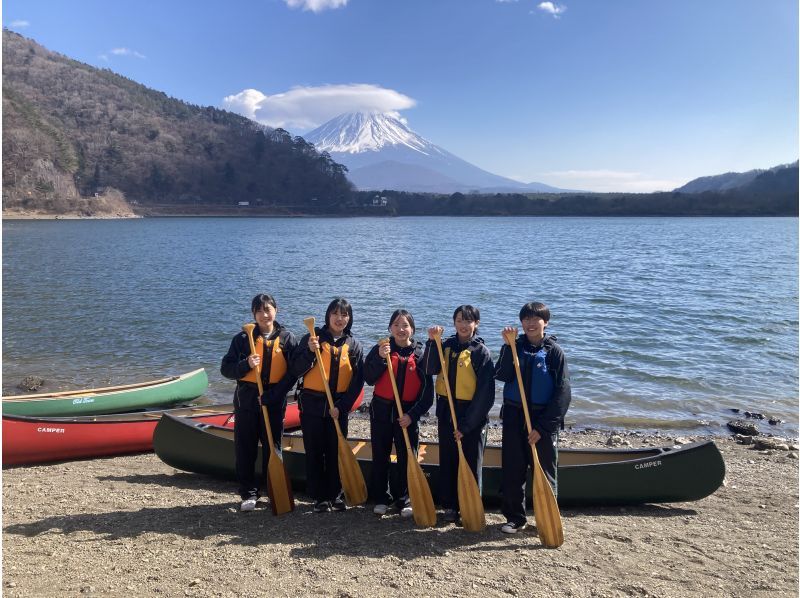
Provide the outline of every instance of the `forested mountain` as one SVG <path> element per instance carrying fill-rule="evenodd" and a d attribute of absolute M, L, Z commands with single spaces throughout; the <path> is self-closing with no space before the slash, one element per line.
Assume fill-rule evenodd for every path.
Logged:
<path fill-rule="evenodd" d="M 95 68 L 50 51 L 31 40 L 4 29 L 3 40 L 3 208 L 60 212 L 91 207 L 96 193 L 103 195 L 110 188 L 120 190 L 129 202 L 141 204 L 184 204 L 189 212 L 194 206 L 229 205 L 248 200 L 252 205 L 273 206 L 279 211 L 312 211 L 324 207 L 333 209 L 350 198 L 351 185 L 346 178 L 346 168 L 315 150 L 313 145 L 280 129 L 269 130 L 241 116 L 216 108 L 195 106 L 170 97 L 107 70 Z"/>
<path fill-rule="evenodd" d="M 700 193 L 708 191 L 728 191 L 744 187 L 754 183 L 757 178 L 761 178 L 761 182 L 755 185 L 762 186 L 770 181 L 777 182 L 786 177 L 788 173 L 778 172 L 788 169 L 794 169 L 797 173 L 798 163 L 790 164 L 779 165 L 768 170 L 756 169 L 744 172 L 730 172 L 718 175 L 706 176 L 697 178 L 674 190 L 681 193 Z M 776 174 L 776 178 L 772 178 L 772 174 Z"/>

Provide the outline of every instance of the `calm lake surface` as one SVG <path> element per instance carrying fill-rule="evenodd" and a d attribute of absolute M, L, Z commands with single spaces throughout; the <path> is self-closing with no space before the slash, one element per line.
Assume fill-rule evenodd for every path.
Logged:
<path fill-rule="evenodd" d="M 258 292 L 273 292 L 279 303 L 279 321 L 300 335 L 304 316 L 322 318 L 329 299 L 342 294 L 354 304 L 354 332 L 368 350 L 385 333 L 391 311 L 400 306 L 412 310 L 422 339 L 428 326 L 441 323 L 452 334 L 452 309 L 464 302 L 481 308 L 480 333 L 496 358 L 501 344 L 500 328 L 516 324 L 519 307 L 528 300 L 545 301 L 554 315 L 549 329 L 566 351 L 572 376 L 573 402 L 567 421 L 577 427 L 660 429 L 723 434 L 733 408 L 764 413 L 785 420 L 775 429 L 762 422 L 762 429 L 782 435 L 798 434 L 798 220 L 791 218 L 408 218 L 164 219 L 3 222 L 3 390 L 10 395 L 24 375 L 40 375 L 48 381 L 46 389 L 79 388 L 141 381 L 205 367 L 210 377 L 209 400 L 229 403 L 234 385 L 219 374 L 219 362 L 232 337 L 249 318 L 250 299 Z"/>

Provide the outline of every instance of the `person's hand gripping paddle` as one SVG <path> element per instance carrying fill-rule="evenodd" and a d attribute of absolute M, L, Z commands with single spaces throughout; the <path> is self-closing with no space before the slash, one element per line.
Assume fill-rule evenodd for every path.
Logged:
<path fill-rule="evenodd" d="M 281 458 L 275 448 L 267 408 L 263 403 L 263 387 L 261 377 L 261 368 L 260 363 L 256 368 L 256 376 L 261 407 L 269 448 L 268 479 L 268 492 L 273 512 L 277 516 L 294 510 L 295 505 L 288 476 Z M 256 350 L 253 335 L 255 324 L 249 323 L 242 326 L 248 338 L 251 354 L 255 354 Z"/>
<path fill-rule="evenodd" d="M 337 418 L 332 418 L 334 423 L 338 439 L 338 465 L 340 479 L 347 503 L 353 506 L 365 503 L 367 498 L 367 491 L 362 472 L 347 440 L 343 435 Z M 330 410 L 335 409 L 327 375 L 319 349 L 316 349 L 316 358 L 322 379 Z M 315 317 L 304 318 L 304 323 L 308 329 L 311 336 L 315 338 Z"/>
<path fill-rule="evenodd" d="M 551 486 L 547 480 L 538 458 L 538 454 L 535 444 L 531 444 L 533 469 L 533 501 L 536 526 L 539 537 L 543 545 L 549 548 L 556 548 L 562 545 L 564 541 L 562 522 L 557 502 Z M 530 436 L 532 428 L 524 387 L 516 345 L 517 332 L 515 328 L 513 332 L 505 333 L 505 339 L 510 347 L 517 378 L 527 431 Z"/>
<path fill-rule="evenodd" d="M 481 496 L 474 474 L 470 468 L 463 451 L 461 440 L 456 438 L 459 456 L 457 485 L 459 509 L 464 529 L 471 531 L 481 531 L 485 529 L 485 514 Z M 441 340 L 441 334 L 436 334 L 434 339 L 438 352 L 441 365 L 442 376 L 444 381 L 454 431 L 457 431 L 457 422 L 454 404 L 448 377 L 447 364 L 444 357 Z"/>

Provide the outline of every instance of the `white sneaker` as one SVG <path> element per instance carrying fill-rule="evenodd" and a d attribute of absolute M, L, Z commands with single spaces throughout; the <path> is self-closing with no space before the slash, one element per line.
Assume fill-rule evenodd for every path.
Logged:
<path fill-rule="evenodd" d="M 373 513 L 382 516 L 386 514 L 389 508 L 388 505 L 384 504 L 376 504 L 374 508 L 373 509 Z"/>
<path fill-rule="evenodd" d="M 525 528 L 527 524 L 523 522 L 523 523 L 509 521 L 501 527 L 501 532 L 508 534 L 514 534 L 521 530 Z"/>
<path fill-rule="evenodd" d="M 413 516 L 413 511 L 411 506 L 410 505 L 406 505 L 401 509 L 400 514 L 402 518 L 409 518 Z"/>
<path fill-rule="evenodd" d="M 257 499 L 253 496 L 242 501 L 240 509 L 242 511 L 252 511 L 256 508 Z"/>

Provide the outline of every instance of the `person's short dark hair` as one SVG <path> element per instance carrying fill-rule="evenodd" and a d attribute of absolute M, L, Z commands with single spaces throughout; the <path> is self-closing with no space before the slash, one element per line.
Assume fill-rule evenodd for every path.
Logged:
<path fill-rule="evenodd" d="M 461 305 L 456 308 L 453 314 L 453 322 L 460 313 L 463 321 L 480 321 L 480 313 L 478 308 L 470 305 Z"/>
<path fill-rule="evenodd" d="M 408 321 L 411 326 L 412 330 L 412 334 L 416 331 L 414 318 L 410 312 L 404 309 L 396 309 L 390 317 L 389 328 L 390 329 L 395 320 L 399 317 L 405 317 Z"/>
<path fill-rule="evenodd" d="M 325 316 L 325 322 L 326 326 L 329 326 L 330 318 L 331 314 L 335 312 L 346 313 L 349 317 L 348 323 L 344 329 L 344 334 L 349 334 L 353 323 L 353 313 L 351 304 L 346 299 L 341 297 L 338 297 L 331 301 L 327 308 Z"/>
<path fill-rule="evenodd" d="M 265 306 L 269 305 L 276 309 L 277 309 L 276 301 L 272 295 L 268 294 L 257 294 L 253 299 L 251 303 L 251 312 L 254 314 L 259 310 Z"/>
<path fill-rule="evenodd" d="M 531 317 L 538 317 L 547 322 L 549 322 L 551 315 L 549 308 L 544 304 L 540 302 L 529 302 L 522 307 L 519 313 L 519 320 L 521 321 L 526 318 Z"/>

